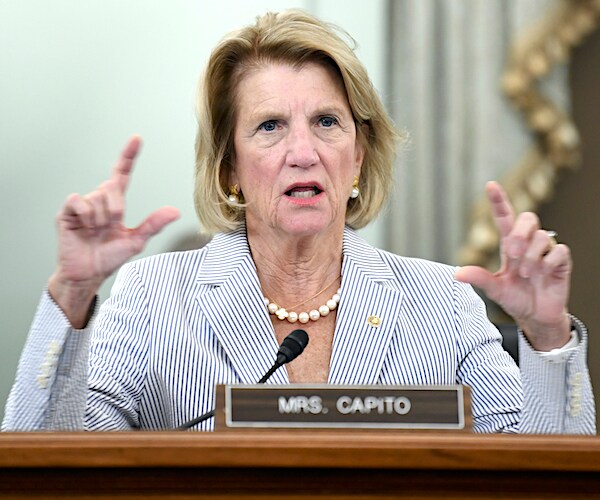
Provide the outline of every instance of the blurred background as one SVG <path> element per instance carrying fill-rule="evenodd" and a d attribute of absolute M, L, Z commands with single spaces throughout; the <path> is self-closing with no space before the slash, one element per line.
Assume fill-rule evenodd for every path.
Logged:
<path fill-rule="evenodd" d="M 195 122 L 194 107 L 196 85 L 212 47 L 229 31 L 253 22 L 256 16 L 270 10 L 300 7 L 347 30 L 357 42 L 357 51 L 397 125 L 409 137 L 399 150 L 394 191 L 386 211 L 361 234 L 372 244 L 399 253 L 455 264 L 477 263 L 492 268 L 497 265 L 497 237 L 482 196 L 486 180 L 501 180 L 518 209 L 538 211 L 544 227 L 558 231 L 560 240 L 570 244 L 575 263 L 570 309 L 590 328 L 590 364 L 597 402 L 600 398 L 600 312 L 596 287 L 600 282 L 600 143 L 597 124 L 600 118 L 600 2 L 596 0 L 374 0 L 222 0 L 210 3 L 197 0 L 52 0 L 20 0 L 0 2 L 0 214 L 2 278 L 0 289 L 0 404 L 3 409 L 36 305 L 56 260 L 54 216 L 69 192 L 87 193 L 105 179 L 123 145 L 132 134 L 140 134 L 145 142 L 128 191 L 126 223 L 136 225 L 152 210 L 165 204 L 179 207 L 183 217 L 151 241 L 143 256 L 185 246 L 199 234 L 192 201 Z M 507 319 L 490 303 L 490 316 L 499 322 Z M 109 295 L 111 281 L 102 288 L 101 300 Z"/>

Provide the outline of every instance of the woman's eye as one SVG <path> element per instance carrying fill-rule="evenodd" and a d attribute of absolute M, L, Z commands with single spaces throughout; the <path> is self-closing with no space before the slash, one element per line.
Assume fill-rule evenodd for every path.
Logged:
<path fill-rule="evenodd" d="M 263 130 L 269 132 L 273 131 L 275 130 L 277 126 L 277 122 L 274 120 L 269 120 L 264 122 L 259 126 L 259 130 Z"/>
<path fill-rule="evenodd" d="M 324 116 L 319 119 L 319 122 L 321 126 L 328 128 L 333 126 L 337 124 L 338 122 L 336 118 L 328 116 Z"/>

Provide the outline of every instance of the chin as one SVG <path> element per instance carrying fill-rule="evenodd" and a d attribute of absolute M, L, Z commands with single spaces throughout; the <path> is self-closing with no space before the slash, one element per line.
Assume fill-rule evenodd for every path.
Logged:
<path fill-rule="evenodd" d="M 340 224 L 330 219 L 326 220 L 314 216 L 310 217 L 305 217 L 295 218 L 292 220 L 285 221 L 278 225 L 281 231 L 291 236 L 295 236 L 299 237 L 306 236 L 315 236 L 321 234 L 325 234 L 329 232 L 334 232 L 339 229 Z M 340 227 L 344 227 L 342 223 Z"/>

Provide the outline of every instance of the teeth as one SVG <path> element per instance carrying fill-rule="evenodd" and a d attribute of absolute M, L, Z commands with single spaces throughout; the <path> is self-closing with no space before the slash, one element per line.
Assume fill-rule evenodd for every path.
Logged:
<path fill-rule="evenodd" d="M 318 190 L 314 189 L 309 189 L 311 190 L 301 190 L 303 191 L 293 190 L 289 193 L 291 197 L 300 198 L 309 198 L 316 195 Z"/>

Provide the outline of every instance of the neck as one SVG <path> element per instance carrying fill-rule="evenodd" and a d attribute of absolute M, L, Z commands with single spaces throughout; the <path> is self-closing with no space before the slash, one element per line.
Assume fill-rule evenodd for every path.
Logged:
<path fill-rule="evenodd" d="M 312 235 L 308 237 L 297 237 L 283 236 L 271 239 L 265 238 L 263 234 L 255 235 L 248 229 L 248 240 L 263 291 L 268 298 L 281 304 L 291 306 L 307 300 L 316 295 L 315 300 L 322 300 L 321 294 L 333 294 L 340 285 L 341 277 L 343 229 L 339 233 L 324 235 Z"/>

